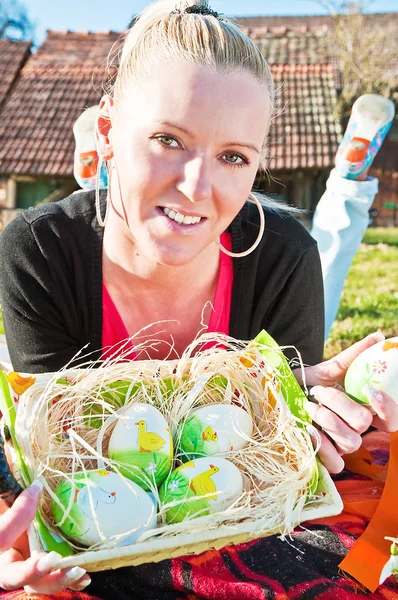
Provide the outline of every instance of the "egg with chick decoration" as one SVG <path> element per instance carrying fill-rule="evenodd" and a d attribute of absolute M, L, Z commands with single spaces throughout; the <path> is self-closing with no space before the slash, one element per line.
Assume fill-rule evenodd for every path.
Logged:
<path fill-rule="evenodd" d="M 111 435 L 109 442 L 108 457 L 114 461 L 122 474 L 141 486 L 144 490 L 149 490 L 160 485 L 169 473 L 173 456 L 173 448 L 172 439 L 169 427 L 164 417 L 158 409 L 152 405 L 141 403 L 134 403 L 118 411 L 118 421 Z"/>
<path fill-rule="evenodd" d="M 200 458 L 186 463 L 171 472 L 159 490 L 159 495 L 161 506 L 164 511 L 167 524 L 180 522 L 188 518 L 194 518 L 225 510 L 235 502 L 241 494 L 244 486 L 242 474 L 234 464 L 226 459 L 213 456 L 209 458 Z"/>
<path fill-rule="evenodd" d="M 240 450 L 248 444 L 253 432 L 253 422 L 249 413 L 241 407 L 231 404 L 214 403 L 194 409 L 188 416 L 181 428 L 178 443 L 179 449 L 184 460 L 191 460 L 201 457 L 222 454 L 235 450 Z"/>

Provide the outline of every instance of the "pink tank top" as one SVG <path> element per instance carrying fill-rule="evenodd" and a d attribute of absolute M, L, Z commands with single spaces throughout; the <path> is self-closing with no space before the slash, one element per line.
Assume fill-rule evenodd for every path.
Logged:
<path fill-rule="evenodd" d="M 129 335 L 122 319 L 114 304 L 112 299 L 104 284 L 102 290 L 102 309 L 103 315 L 102 340 L 103 358 L 108 358 L 111 354 L 114 358 L 121 353 L 125 354 L 125 358 L 133 360 L 135 356 L 132 343 L 128 340 Z M 221 252 L 220 267 L 213 305 L 213 309 L 208 326 L 208 332 L 213 332 L 229 334 L 229 326 L 231 305 L 233 278 L 233 263 L 232 258 Z M 221 242 L 224 248 L 231 251 L 233 246 L 230 233 L 223 233 L 221 236 Z M 131 352 L 127 352 L 130 348 Z"/>

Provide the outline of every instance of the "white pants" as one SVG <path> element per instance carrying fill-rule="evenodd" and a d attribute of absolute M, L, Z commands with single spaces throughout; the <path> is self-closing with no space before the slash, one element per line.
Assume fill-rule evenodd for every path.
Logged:
<path fill-rule="evenodd" d="M 324 283 L 325 299 L 325 336 L 327 337 L 338 312 L 341 294 L 347 273 L 369 224 L 369 211 L 378 190 L 378 179 L 370 178 L 365 182 L 349 180 L 339 176 L 334 168 L 327 182 L 327 189 L 318 204 L 314 216 L 311 234 L 317 241 L 321 259 Z"/>

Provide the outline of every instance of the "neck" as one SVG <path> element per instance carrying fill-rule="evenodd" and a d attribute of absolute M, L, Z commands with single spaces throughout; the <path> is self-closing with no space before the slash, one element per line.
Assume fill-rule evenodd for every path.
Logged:
<path fill-rule="evenodd" d="M 106 286 L 118 292 L 126 293 L 130 290 L 138 288 L 142 290 L 154 291 L 161 289 L 163 294 L 170 292 L 175 293 L 176 288 L 180 287 L 194 291 L 201 290 L 213 281 L 218 271 L 219 259 L 219 250 L 216 243 L 210 245 L 191 261 L 187 264 L 176 266 L 169 266 L 161 264 L 144 256 L 136 246 L 129 230 L 120 232 L 120 227 L 115 230 L 111 223 L 107 224 L 104 231 L 103 252 L 103 280 Z"/>

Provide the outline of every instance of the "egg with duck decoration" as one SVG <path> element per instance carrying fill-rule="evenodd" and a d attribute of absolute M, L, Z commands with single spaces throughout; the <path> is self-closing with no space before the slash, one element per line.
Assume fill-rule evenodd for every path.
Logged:
<path fill-rule="evenodd" d="M 253 423 L 251 415 L 243 408 L 232 404 L 214 403 L 194 409 L 187 417 L 180 430 L 177 443 L 183 460 L 191 460 L 201 457 L 222 454 L 235 450 L 239 450 L 245 447 L 249 442 L 253 432 Z"/>
<path fill-rule="evenodd" d="M 109 441 L 108 457 L 114 462 L 121 473 L 139 485 L 145 490 L 149 490 L 160 485 L 169 473 L 173 456 L 173 444 L 169 426 L 165 418 L 157 408 L 151 405 L 143 403 L 135 403 L 127 406 L 117 411 L 118 420 Z"/>
<path fill-rule="evenodd" d="M 213 456 L 208 458 L 200 458 L 193 461 L 187 462 L 171 472 L 160 488 L 159 492 L 160 504 L 167 524 L 180 522 L 189 518 L 194 518 L 225 510 L 233 504 L 240 496 L 244 488 L 244 480 L 241 472 L 233 463 L 223 458 Z"/>

